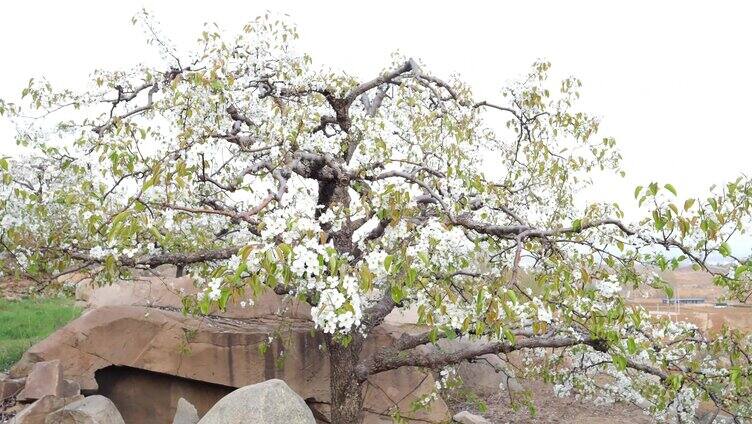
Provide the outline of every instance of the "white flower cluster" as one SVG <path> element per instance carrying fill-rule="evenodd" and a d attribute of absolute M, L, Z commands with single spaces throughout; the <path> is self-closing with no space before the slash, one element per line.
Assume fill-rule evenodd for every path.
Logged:
<path fill-rule="evenodd" d="M 609 276 L 609 279 L 595 281 L 593 284 L 595 289 L 605 298 L 611 298 L 620 293 L 622 289 L 621 285 L 618 281 L 615 276 Z"/>
<path fill-rule="evenodd" d="M 221 288 L 223 281 L 223 279 L 219 277 L 212 278 L 207 280 L 200 275 L 194 273 L 191 276 L 193 280 L 196 287 L 203 288 L 199 297 L 202 297 L 212 301 L 217 301 L 221 296 L 222 291 Z"/>
<path fill-rule="evenodd" d="M 222 278 L 215 278 L 210 280 L 206 288 L 206 295 L 211 301 L 216 301 L 220 298 L 221 294 L 221 289 L 220 287 L 222 282 Z"/>
<path fill-rule="evenodd" d="M 418 241 L 408 249 L 408 255 L 418 258 L 420 253 L 427 254 L 430 258 L 430 263 L 440 266 L 447 264 L 459 264 L 464 259 L 468 258 L 475 247 L 462 230 L 461 228 L 457 227 L 448 228 L 437 219 L 432 219 L 420 228 Z M 425 265 L 420 261 L 416 261 L 416 266 L 420 269 L 426 270 Z"/>
<path fill-rule="evenodd" d="M 360 293 L 357 280 L 351 276 L 346 276 L 340 280 L 331 276 L 326 279 L 327 287 L 321 290 L 318 304 L 311 309 L 311 314 L 316 326 L 326 333 L 332 334 L 338 332 L 349 333 L 353 327 L 359 325 L 362 317 L 362 309 Z"/>

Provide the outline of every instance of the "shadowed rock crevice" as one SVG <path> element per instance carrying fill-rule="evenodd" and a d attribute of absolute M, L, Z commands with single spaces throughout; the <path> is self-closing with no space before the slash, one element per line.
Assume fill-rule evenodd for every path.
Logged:
<path fill-rule="evenodd" d="M 124 366 L 109 366 L 99 370 L 94 374 L 99 387 L 98 393 L 113 401 L 127 424 L 146 423 L 171 423 L 181 396 L 196 407 L 199 416 L 203 416 L 217 401 L 234 390 L 234 387 L 200 381 Z"/>

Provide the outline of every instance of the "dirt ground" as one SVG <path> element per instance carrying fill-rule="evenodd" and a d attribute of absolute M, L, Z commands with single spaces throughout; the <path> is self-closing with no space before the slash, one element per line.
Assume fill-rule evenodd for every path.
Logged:
<path fill-rule="evenodd" d="M 34 284 L 34 281 L 26 279 L 19 279 L 4 277 L 0 279 L 0 299 L 15 300 L 25 297 L 29 295 L 29 291 Z"/>
<path fill-rule="evenodd" d="M 656 422 L 635 406 L 620 403 L 602 406 L 598 406 L 590 402 L 582 402 L 572 398 L 560 398 L 554 394 L 551 386 L 543 383 L 531 383 L 524 386 L 532 392 L 532 399 L 536 409 L 536 416 L 532 415 L 527 407 L 523 405 L 515 411 L 512 407 L 507 393 L 500 393 L 492 395 L 484 400 L 488 408 L 487 412 L 480 412 L 475 405 L 463 401 L 449 400 L 447 402 L 451 410 L 455 413 L 466 410 L 484 417 L 495 424 L 519 423 L 542 424 L 603 424 L 607 423 L 648 424 Z"/>

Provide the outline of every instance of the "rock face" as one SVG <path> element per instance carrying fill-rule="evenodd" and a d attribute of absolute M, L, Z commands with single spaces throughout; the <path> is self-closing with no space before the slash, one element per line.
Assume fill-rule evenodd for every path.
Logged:
<path fill-rule="evenodd" d="M 60 397 L 53 395 L 45 395 L 28 406 L 21 411 L 11 420 L 11 424 L 44 424 L 47 415 L 61 408 L 70 403 L 84 399 L 81 395 L 65 398 Z"/>
<path fill-rule="evenodd" d="M 172 424 L 195 424 L 199 422 L 199 417 L 196 408 L 190 403 L 181 397 L 178 401 L 176 412 L 172 422 Z"/>
<path fill-rule="evenodd" d="M 123 419 L 113 402 L 104 396 L 94 395 L 71 403 L 56 411 L 48 415 L 45 419 L 45 424 L 125 424 Z"/>
<path fill-rule="evenodd" d="M 111 397 L 127 422 L 172 422 L 178 401 L 181 396 L 195 405 L 200 415 L 214 402 L 233 389 L 275 378 L 283 380 L 310 405 L 325 413 L 330 400 L 328 356 L 319 347 L 325 345 L 323 337 L 313 332 L 311 321 L 291 318 L 257 317 L 240 319 L 214 318 L 198 319 L 184 316 L 177 311 L 135 306 L 107 306 L 90 310 L 27 351 L 20 362 L 11 371 L 11 377 L 27 376 L 38 362 L 60 359 L 66 377 L 79 383 L 83 391 L 96 391 L 101 388 L 96 376 L 114 365 L 163 374 L 160 378 L 180 377 L 180 384 L 152 384 L 153 390 L 132 390 L 133 384 L 113 380 L 108 383 L 106 395 Z M 441 422 L 448 420 L 450 416 L 445 404 L 438 399 L 428 411 L 412 412 L 411 403 L 434 389 L 434 380 L 431 374 L 417 368 L 408 367 L 373 376 L 365 386 L 366 423 L 378 423 L 389 416 L 390 411 L 396 403 L 406 419 L 422 423 Z M 398 328 L 382 326 L 367 338 L 366 353 L 380 346 L 392 343 L 400 333 Z M 189 385 L 211 383 L 205 391 L 188 389 Z M 258 346 L 267 343 L 270 335 L 275 335 L 274 341 L 262 352 Z M 153 399 L 161 399 L 158 406 Z"/>
<path fill-rule="evenodd" d="M 243 387 L 234 391 L 223 398 L 200 420 L 198 424 L 243 424 L 253 422 L 271 424 L 316 424 L 312 413 L 302 398 L 289 388 L 282 380 L 272 379 L 264 382 Z"/>

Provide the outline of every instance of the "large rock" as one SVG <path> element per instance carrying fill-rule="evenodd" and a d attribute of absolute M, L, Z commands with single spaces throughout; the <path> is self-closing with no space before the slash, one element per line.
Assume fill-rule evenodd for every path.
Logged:
<path fill-rule="evenodd" d="M 187 401 L 181 397 L 178 401 L 176 412 L 172 422 L 172 424 L 194 424 L 198 423 L 199 419 L 198 413 L 194 405 Z"/>
<path fill-rule="evenodd" d="M 513 375 L 513 371 L 498 355 L 488 354 L 480 357 L 472 362 L 462 362 L 456 366 L 456 370 L 463 383 L 463 388 L 467 389 L 481 397 L 485 397 L 497 393 L 501 390 L 507 390 L 513 392 L 518 392 L 524 389 Z M 405 326 L 414 325 L 418 320 L 418 310 L 415 306 L 408 308 L 396 308 L 386 316 L 384 322 L 394 326 Z M 465 349 L 475 341 L 464 338 L 451 340 L 445 339 L 439 341 L 437 349 L 449 352 L 456 352 Z"/>
<path fill-rule="evenodd" d="M 83 396 L 79 395 L 65 398 L 52 395 L 46 395 L 32 403 L 22 410 L 11 420 L 11 424 L 44 424 L 47 416 L 51 413 L 62 408 L 68 404 L 83 399 Z"/>
<path fill-rule="evenodd" d="M 164 381 L 158 384 L 142 385 L 149 390 L 133 390 L 133 378 L 143 378 L 129 373 L 125 379 L 113 378 L 107 384 L 107 394 L 117 405 L 127 422 L 172 422 L 178 399 L 183 397 L 196 406 L 201 415 L 211 404 L 233 389 L 275 378 L 283 380 L 308 403 L 324 411 L 330 401 L 328 356 L 322 349 L 326 342 L 308 320 L 272 317 L 229 319 L 220 317 L 196 319 L 171 310 L 131 306 L 109 306 L 90 310 L 27 351 L 21 361 L 10 371 L 13 377 L 26 376 L 37 362 L 60 359 L 67 378 L 77 381 L 84 391 L 98 391 L 103 374 L 114 366 L 148 371 L 150 381 Z M 398 406 L 403 417 L 421 422 L 445 422 L 450 416 L 445 404 L 438 399 L 428 411 L 412 412 L 411 403 L 434 390 L 433 375 L 417 368 L 407 367 L 373 376 L 365 386 L 366 424 L 379 422 Z M 365 353 L 373 351 L 376 347 L 392 343 L 401 333 L 400 329 L 385 325 L 370 334 L 364 349 Z M 208 383 L 209 390 L 194 390 L 192 385 Z M 261 351 L 258 345 L 266 345 L 273 334 L 275 340 Z M 168 385 L 164 380 L 177 381 Z"/>
<path fill-rule="evenodd" d="M 198 424 L 237 424 L 254 423 L 277 424 L 316 424 L 313 415 L 303 399 L 281 380 L 272 379 L 264 382 L 243 387 L 234 391 L 223 398 L 200 420 Z"/>
<path fill-rule="evenodd" d="M 493 354 L 488 354 L 480 357 L 472 362 L 462 362 L 456 367 L 457 373 L 463 382 L 463 387 L 471 391 L 481 397 L 486 397 L 501 391 L 507 391 L 515 393 L 525 390 L 517 379 L 512 376 L 512 371 L 505 361 L 498 356 Z"/>
<path fill-rule="evenodd" d="M 485 397 L 501 391 L 521 392 L 523 388 L 513 375 L 513 371 L 498 355 L 488 354 L 479 357 L 472 362 L 462 362 L 456 366 L 456 370 L 463 383 L 463 388 L 467 389 L 481 397 Z M 476 342 L 465 337 L 452 340 L 445 339 L 438 342 L 437 349 L 447 352 L 457 352 L 466 349 Z"/>
<path fill-rule="evenodd" d="M 125 424 L 123 419 L 113 402 L 104 396 L 94 395 L 71 403 L 56 411 L 48 415 L 43 423 L 47 424 Z"/>

